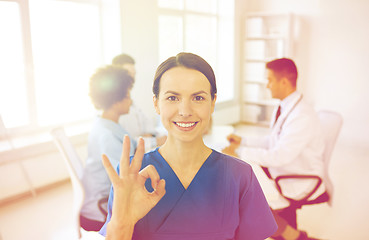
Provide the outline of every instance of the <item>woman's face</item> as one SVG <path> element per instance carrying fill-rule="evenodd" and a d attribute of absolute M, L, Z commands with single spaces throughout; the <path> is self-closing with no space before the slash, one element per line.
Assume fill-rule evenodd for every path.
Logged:
<path fill-rule="evenodd" d="M 168 133 L 168 137 L 172 137 L 178 140 L 183 141 L 190 142 L 202 137 L 203 134 L 208 127 L 211 115 L 213 112 L 216 99 L 216 95 L 212 100 L 211 93 L 211 86 L 207 78 L 200 72 L 196 70 L 183 67 L 175 67 L 165 72 L 161 77 L 160 84 L 159 95 L 157 99 L 154 95 L 154 105 L 157 112 L 161 116 L 161 120 Z"/>

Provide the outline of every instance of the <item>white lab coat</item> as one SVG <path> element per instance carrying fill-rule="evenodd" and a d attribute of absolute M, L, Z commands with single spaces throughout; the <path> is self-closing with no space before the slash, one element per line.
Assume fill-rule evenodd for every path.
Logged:
<path fill-rule="evenodd" d="M 268 136 L 259 138 L 255 137 L 246 137 L 242 139 L 241 145 L 236 151 L 240 158 L 246 161 L 251 161 L 268 168 L 271 175 L 274 179 L 278 176 L 296 174 L 305 174 L 323 176 L 324 165 L 322 155 L 323 157 L 324 144 L 321 133 L 320 123 L 317 115 L 315 111 L 310 105 L 305 102 L 300 93 L 294 92 L 281 102 L 282 109 L 281 114 L 276 123 L 274 124 L 276 109 L 271 124 L 271 132 Z M 282 180 L 280 184 L 284 195 L 293 199 L 300 199 L 313 189 L 317 180 L 306 179 L 302 180 L 291 179 L 293 180 Z M 288 202 L 281 198 L 270 204 L 272 208 L 276 209 L 288 206 Z M 310 198 L 313 199 L 326 191 L 323 183 L 316 193 Z"/>

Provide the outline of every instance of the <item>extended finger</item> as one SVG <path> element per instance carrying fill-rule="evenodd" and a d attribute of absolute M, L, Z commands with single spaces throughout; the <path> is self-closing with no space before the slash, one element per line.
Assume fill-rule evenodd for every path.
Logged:
<path fill-rule="evenodd" d="M 143 183 L 146 179 L 150 178 L 153 189 L 156 189 L 157 187 L 158 182 L 160 181 L 160 177 L 156 169 L 153 165 L 149 165 L 147 166 L 139 172 L 139 175 L 143 177 L 144 179 Z"/>
<path fill-rule="evenodd" d="M 143 156 L 145 151 L 144 142 L 143 138 L 140 137 L 138 140 L 138 143 L 136 151 L 131 163 L 130 170 L 131 173 L 137 173 L 140 171 L 142 163 Z"/>
<path fill-rule="evenodd" d="M 114 183 L 117 181 L 118 175 L 116 171 L 110 162 L 110 161 L 106 155 L 104 153 L 102 156 L 102 162 L 105 169 L 108 175 L 111 182 Z"/>
<path fill-rule="evenodd" d="M 122 151 L 120 162 L 120 176 L 125 175 L 127 175 L 129 168 L 130 149 L 130 139 L 128 135 L 125 135 L 123 140 Z"/>

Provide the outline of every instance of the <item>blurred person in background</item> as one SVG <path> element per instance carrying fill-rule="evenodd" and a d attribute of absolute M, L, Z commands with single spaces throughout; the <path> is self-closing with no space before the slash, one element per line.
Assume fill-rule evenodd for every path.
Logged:
<path fill-rule="evenodd" d="M 131 100 L 130 93 L 134 81 L 127 71 L 122 68 L 117 66 L 110 65 L 97 69 L 90 79 L 89 94 L 92 102 L 97 110 L 102 110 L 101 115 L 97 117 L 92 126 L 88 140 L 88 156 L 85 164 L 82 181 L 85 191 L 85 199 L 81 210 L 80 219 L 81 227 L 88 231 L 99 231 L 105 221 L 107 213 L 107 200 L 111 186 L 110 180 L 102 164 L 101 159 L 102 154 L 108 155 L 112 165 L 116 167 L 118 165 L 122 151 L 121 147 L 123 142 L 123 136 L 129 134 L 118 122 L 120 116 L 128 113 L 132 102 Z M 136 148 L 136 142 L 131 139 L 131 150 L 129 154 L 133 155 Z"/>
<path fill-rule="evenodd" d="M 144 113 L 137 105 L 133 103 L 129 113 L 121 116 L 119 122 L 128 132 L 130 136 L 137 140 L 140 136 L 144 138 L 145 142 L 146 152 L 160 146 L 165 142 L 166 138 L 166 133 L 162 131 L 159 131 L 160 127 L 158 127 L 154 120 L 148 118 Z M 122 54 L 115 56 L 112 61 L 112 65 L 117 65 L 127 70 L 134 80 L 136 76 L 135 61 L 130 55 L 123 53 Z"/>
<path fill-rule="evenodd" d="M 274 112 L 271 124 L 271 134 L 265 137 L 248 137 L 231 134 L 227 137 L 230 145 L 221 151 L 231 156 L 235 156 L 248 162 L 254 162 L 261 166 L 268 177 L 273 180 L 282 175 L 313 175 L 322 178 L 324 169 L 323 156 L 324 143 L 322 139 L 320 124 L 317 113 L 304 99 L 302 94 L 297 91 L 296 86 L 298 73 L 297 68 L 293 60 L 285 58 L 281 58 L 266 63 L 267 74 L 268 82 L 267 87 L 270 89 L 272 97 L 281 100 L 280 105 Z M 289 206 L 289 202 L 281 196 L 278 201 L 270 202 L 273 212 L 278 224 L 278 230 L 273 236 L 277 239 L 310 239 L 305 232 L 296 229 L 296 208 L 293 206 Z M 315 187 L 317 179 L 292 179 L 284 180 L 279 182 L 284 195 L 291 199 L 298 200 L 308 195 Z M 323 183 L 320 186 L 311 197 L 310 200 L 316 198 L 326 191 Z"/>

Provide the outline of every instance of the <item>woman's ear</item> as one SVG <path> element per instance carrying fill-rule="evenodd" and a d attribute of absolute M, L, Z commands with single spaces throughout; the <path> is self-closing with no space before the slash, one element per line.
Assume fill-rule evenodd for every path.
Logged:
<path fill-rule="evenodd" d="M 160 115 L 160 112 L 158 104 L 158 99 L 154 94 L 153 96 L 153 102 L 156 113 Z"/>
<path fill-rule="evenodd" d="M 215 109 L 215 105 L 217 97 L 217 94 L 214 94 L 214 98 L 212 99 L 211 108 L 211 113 L 213 113 Z"/>

